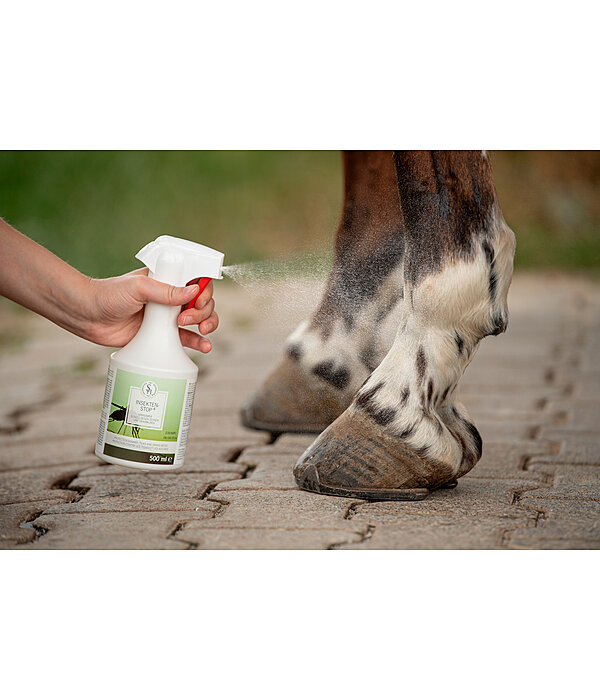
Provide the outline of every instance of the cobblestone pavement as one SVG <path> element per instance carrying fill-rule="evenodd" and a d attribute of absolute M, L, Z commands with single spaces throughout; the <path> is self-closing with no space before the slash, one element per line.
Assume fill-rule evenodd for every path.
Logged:
<path fill-rule="evenodd" d="M 103 464 L 93 455 L 109 351 L 74 337 L 38 317 L 6 305 L 0 307 L 0 374 L 2 399 L 0 409 L 0 543 L 3 548 L 32 549 L 73 548 L 166 548 L 170 549 L 269 548 L 377 549 L 382 548 L 477 548 L 510 549 L 599 548 L 600 539 L 600 286 L 584 279 L 554 275 L 516 275 L 510 295 L 511 320 L 507 334 L 485 340 L 462 381 L 461 394 L 484 438 L 483 459 L 455 490 L 436 492 L 423 502 L 374 502 L 319 496 L 296 489 L 291 473 L 292 465 L 313 437 L 287 434 L 276 437 L 241 427 L 237 410 L 280 355 L 283 339 L 307 312 L 307 299 L 314 298 L 314 285 L 298 282 L 249 291 L 222 284 L 216 292 L 222 327 L 214 337 L 215 350 L 207 357 L 199 356 L 200 375 L 185 467 L 177 473 L 147 473 Z"/>

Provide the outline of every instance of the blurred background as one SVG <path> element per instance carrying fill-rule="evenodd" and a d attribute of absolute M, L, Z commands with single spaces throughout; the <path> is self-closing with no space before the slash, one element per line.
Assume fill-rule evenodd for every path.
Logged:
<path fill-rule="evenodd" d="M 225 252 L 226 264 L 266 258 L 285 258 L 323 251 L 330 252 L 341 206 L 342 190 L 341 155 L 336 151 L 131 151 L 0 151 L 0 216 L 90 276 L 118 275 L 138 266 L 133 256 L 145 243 L 164 233 L 198 241 Z M 600 270 L 600 151 L 500 151 L 491 153 L 498 193 L 504 216 L 517 235 L 516 268 L 547 268 L 588 271 L 596 275 Z"/>

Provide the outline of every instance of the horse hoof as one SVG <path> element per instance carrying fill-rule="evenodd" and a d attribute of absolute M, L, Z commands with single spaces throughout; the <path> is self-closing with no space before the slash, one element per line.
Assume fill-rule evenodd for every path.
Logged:
<path fill-rule="evenodd" d="M 301 489 L 321 494 L 368 500 L 422 500 L 433 490 L 440 488 L 452 488 L 457 485 L 452 470 L 446 465 L 423 458 L 399 439 L 384 430 L 368 416 L 350 407 L 326 429 L 301 456 L 294 469 L 295 481 Z"/>
<path fill-rule="evenodd" d="M 277 433 L 287 432 L 320 433 L 342 413 L 352 400 L 353 393 L 337 389 L 326 381 L 304 369 L 298 362 L 286 356 L 266 379 L 262 386 L 241 410 L 241 421 L 245 427 Z"/>

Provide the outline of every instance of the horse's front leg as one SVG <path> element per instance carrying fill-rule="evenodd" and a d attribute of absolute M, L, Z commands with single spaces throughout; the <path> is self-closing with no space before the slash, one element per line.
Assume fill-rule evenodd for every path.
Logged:
<path fill-rule="evenodd" d="M 504 221 L 496 197 L 490 165 L 482 152 L 406 152 L 395 154 L 400 202 L 405 225 L 404 301 L 393 346 L 356 395 L 350 407 L 314 441 L 295 466 L 296 483 L 306 490 L 336 495 L 378 499 L 423 499 L 433 489 L 449 486 L 474 466 L 481 454 L 481 439 L 465 408 L 456 399 L 456 386 L 483 337 L 504 331 L 507 321 L 506 299 L 512 273 L 515 237 Z"/>
<path fill-rule="evenodd" d="M 343 210 L 336 238 L 334 264 L 322 299 L 313 315 L 300 325 L 288 340 L 283 359 L 242 411 L 242 421 L 249 427 L 277 432 L 321 432 L 350 404 L 358 388 L 381 361 L 387 350 L 381 332 L 382 322 L 388 313 L 402 304 L 403 285 L 402 268 L 404 240 L 393 152 L 361 151 L 344 153 L 345 194 Z"/>

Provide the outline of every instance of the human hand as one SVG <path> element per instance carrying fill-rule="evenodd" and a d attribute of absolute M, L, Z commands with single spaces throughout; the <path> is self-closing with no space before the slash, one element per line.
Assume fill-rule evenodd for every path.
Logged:
<path fill-rule="evenodd" d="M 79 335 L 97 344 L 123 348 L 135 335 L 142 323 L 144 306 L 148 301 L 175 306 L 179 306 L 189 303 L 198 293 L 199 288 L 197 284 L 186 287 L 175 287 L 149 278 L 147 269 L 143 268 L 115 278 L 89 280 L 89 293 L 83 309 L 84 325 Z M 196 300 L 194 307 L 180 312 L 177 323 L 181 326 L 197 325 L 201 334 L 208 334 L 217 328 L 219 321 L 215 308 L 212 280 Z M 184 346 L 206 353 L 210 352 L 212 345 L 208 339 L 184 328 L 179 328 L 180 340 Z"/>

